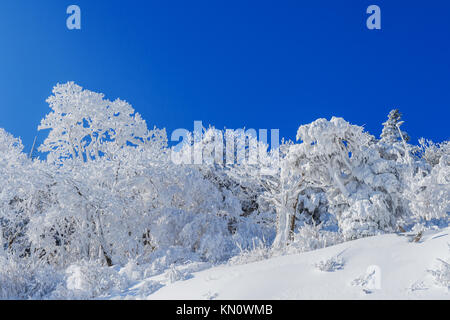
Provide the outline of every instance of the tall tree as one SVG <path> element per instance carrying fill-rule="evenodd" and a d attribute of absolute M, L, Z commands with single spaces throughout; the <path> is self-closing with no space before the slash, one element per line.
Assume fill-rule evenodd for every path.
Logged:
<path fill-rule="evenodd" d="M 141 144 L 148 137 L 148 130 L 145 122 L 137 112 L 125 101 L 118 99 L 112 102 L 104 98 L 103 94 L 86 90 L 72 82 L 64 84 L 59 84 L 54 87 L 52 96 L 46 100 L 52 110 L 40 123 L 38 130 L 50 129 L 49 135 L 38 149 L 42 152 L 49 152 L 49 159 L 57 162 L 69 158 L 89 161 L 110 153 L 112 148 L 116 150 L 125 146 Z"/>

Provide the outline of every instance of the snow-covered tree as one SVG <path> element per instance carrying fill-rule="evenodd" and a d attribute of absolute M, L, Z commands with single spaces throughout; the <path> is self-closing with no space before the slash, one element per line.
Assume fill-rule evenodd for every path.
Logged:
<path fill-rule="evenodd" d="M 381 135 L 381 140 L 386 143 L 393 144 L 397 142 L 401 142 L 402 140 L 409 141 L 409 136 L 406 132 L 401 130 L 400 126 L 405 122 L 401 120 L 402 115 L 398 109 L 392 109 L 388 115 L 388 120 L 383 123 L 383 127 Z"/>
<path fill-rule="evenodd" d="M 176 163 L 185 163 L 189 167 L 199 171 L 205 179 L 215 185 L 222 194 L 223 200 L 229 208 L 223 213 L 229 222 L 229 229 L 233 233 L 239 234 L 239 228 L 244 228 L 251 236 L 247 239 L 240 239 L 240 247 L 244 248 L 252 245 L 252 237 L 256 236 L 260 238 L 271 239 L 273 235 L 273 220 L 271 209 L 267 207 L 267 202 L 263 196 L 266 187 L 261 184 L 261 179 L 266 179 L 262 172 L 273 165 L 275 153 L 267 153 L 268 147 L 266 143 L 258 141 L 256 134 L 242 129 L 238 130 L 219 130 L 212 127 L 203 130 L 200 136 L 194 139 L 195 133 L 189 135 L 182 147 L 171 151 Z"/>
<path fill-rule="evenodd" d="M 408 181 L 408 188 L 405 189 L 403 196 L 409 200 L 409 206 L 417 222 L 419 223 L 433 219 L 447 218 L 450 213 L 450 154 L 448 149 L 437 157 L 428 155 L 430 163 L 434 163 L 438 157 L 438 163 L 433 166 L 430 170 L 420 168 Z"/>
<path fill-rule="evenodd" d="M 419 140 L 420 154 L 423 159 L 432 167 L 436 166 L 439 163 L 442 156 L 450 154 L 450 141 L 445 141 L 441 143 L 434 143 L 433 141 L 422 138 Z"/>
<path fill-rule="evenodd" d="M 59 161 L 69 158 L 89 161 L 102 156 L 111 152 L 111 148 L 115 150 L 131 144 L 133 145 L 140 144 L 148 137 L 148 130 L 145 122 L 137 112 L 125 101 L 118 99 L 112 102 L 104 98 L 103 94 L 86 90 L 72 82 L 53 87 L 53 95 L 46 100 L 52 110 L 41 122 L 38 130 L 50 129 L 49 135 L 38 149 L 42 152 L 49 152 L 48 160 Z"/>
<path fill-rule="evenodd" d="M 4 130 L 0 128 L 0 232 L 0 241 L 2 248 L 15 255 L 23 255 L 28 248 L 26 236 L 27 226 L 31 212 L 39 205 L 39 193 L 36 187 L 38 183 L 45 183 L 36 166 L 29 160 L 23 150 L 23 146 L 20 139 L 15 138 Z"/>
<path fill-rule="evenodd" d="M 401 120 L 402 115 L 398 109 L 393 109 L 388 115 L 388 120 L 384 122 L 382 131 L 378 145 L 382 158 L 390 160 L 394 160 L 400 163 L 402 162 L 408 164 L 411 168 L 413 160 L 413 154 L 417 152 L 418 148 L 408 144 L 410 138 L 408 134 L 400 129 L 401 125 L 405 122 Z"/>
<path fill-rule="evenodd" d="M 393 180 L 399 187 L 394 190 L 389 190 L 391 196 L 396 204 L 397 212 L 402 210 L 402 224 L 420 223 L 424 220 L 445 217 L 449 211 L 448 207 L 450 188 L 446 179 L 448 167 L 446 159 L 450 151 L 448 141 L 437 144 L 423 138 L 419 140 L 419 146 L 408 144 L 409 136 L 399 128 L 403 123 L 400 112 L 393 109 L 389 114 L 388 119 L 385 123 L 380 141 L 376 143 L 385 167 L 394 175 L 397 181 Z"/>
<path fill-rule="evenodd" d="M 333 117 L 330 121 L 319 119 L 308 125 L 301 126 L 298 131 L 297 138 L 303 142 L 292 147 L 292 162 L 304 177 L 303 188 L 314 187 L 326 194 L 326 201 L 322 200 L 322 203 L 326 203 L 328 212 L 334 215 L 345 238 L 349 239 L 372 235 L 384 231 L 390 230 L 394 227 L 396 214 L 395 201 L 391 198 L 390 193 L 399 189 L 395 177 L 388 169 L 385 162 L 381 158 L 372 136 L 365 132 L 362 127 L 350 124 L 343 119 Z"/>

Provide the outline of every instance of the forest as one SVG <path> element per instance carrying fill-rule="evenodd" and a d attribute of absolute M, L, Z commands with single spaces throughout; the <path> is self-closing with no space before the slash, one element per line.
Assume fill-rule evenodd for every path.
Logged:
<path fill-rule="evenodd" d="M 377 138 L 360 126 L 338 117 L 318 119 L 308 124 L 299 124 L 295 142 L 283 140 L 276 149 L 241 130 L 221 130 L 212 126 L 205 128 L 200 136 L 193 134 L 176 148 L 170 147 L 165 129 L 149 128 L 145 120 L 124 99 L 108 100 L 103 94 L 91 91 L 70 82 L 56 85 L 47 101 L 50 110 L 37 128 L 49 133 L 36 152 L 27 153 L 19 139 L 0 128 L 0 298 L 46 299 L 73 298 L 94 298 L 125 287 L 129 281 L 165 273 L 177 279 L 176 266 L 198 266 L 251 262 L 275 256 L 314 250 L 357 239 L 389 233 L 413 232 L 418 240 L 427 229 L 448 227 L 450 208 L 450 141 L 433 142 L 422 137 L 417 144 L 412 144 L 407 133 L 401 129 L 403 122 L 400 110 L 394 109 L 380 121 L 381 135 Z M 72 289 L 69 274 L 82 273 L 90 289 L 82 292 Z"/>

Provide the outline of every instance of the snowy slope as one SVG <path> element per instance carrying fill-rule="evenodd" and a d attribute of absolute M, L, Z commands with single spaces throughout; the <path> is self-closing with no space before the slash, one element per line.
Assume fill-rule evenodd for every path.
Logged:
<path fill-rule="evenodd" d="M 450 299 L 449 289 L 437 285 L 428 270 L 437 268 L 439 264 L 437 258 L 445 260 L 449 258 L 450 228 L 426 232 L 418 243 L 411 242 L 412 236 L 390 234 L 361 239 L 314 251 L 294 255 L 282 256 L 243 265 L 222 265 L 184 276 L 185 280 L 181 280 L 171 283 L 161 276 L 148 279 L 111 298 L 116 299 Z M 325 260 L 338 255 L 344 262 L 343 268 L 330 272 L 320 271 L 315 265 L 320 261 Z M 359 278 L 373 281 L 368 284 L 357 284 Z"/>

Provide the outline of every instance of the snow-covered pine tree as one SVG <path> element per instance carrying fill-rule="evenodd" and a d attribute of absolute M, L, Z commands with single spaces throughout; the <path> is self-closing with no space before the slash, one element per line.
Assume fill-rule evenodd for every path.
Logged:
<path fill-rule="evenodd" d="M 380 137 L 382 141 L 388 143 L 393 144 L 396 142 L 400 142 L 404 139 L 407 143 L 410 139 L 409 135 L 405 131 L 401 131 L 400 126 L 405 122 L 401 120 L 402 115 L 398 109 L 392 109 L 388 115 L 388 120 L 383 123 L 383 127 L 382 132 Z"/>
<path fill-rule="evenodd" d="M 419 149 L 407 143 L 411 140 L 408 134 L 400 129 L 401 125 L 403 124 L 402 115 L 398 109 L 392 109 L 388 115 L 388 120 L 383 123 L 383 127 L 378 144 L 379 146 L 382 158 L 406 163 L 411 166 L 413 161 L 413 154 L 417 153 Z"/>

